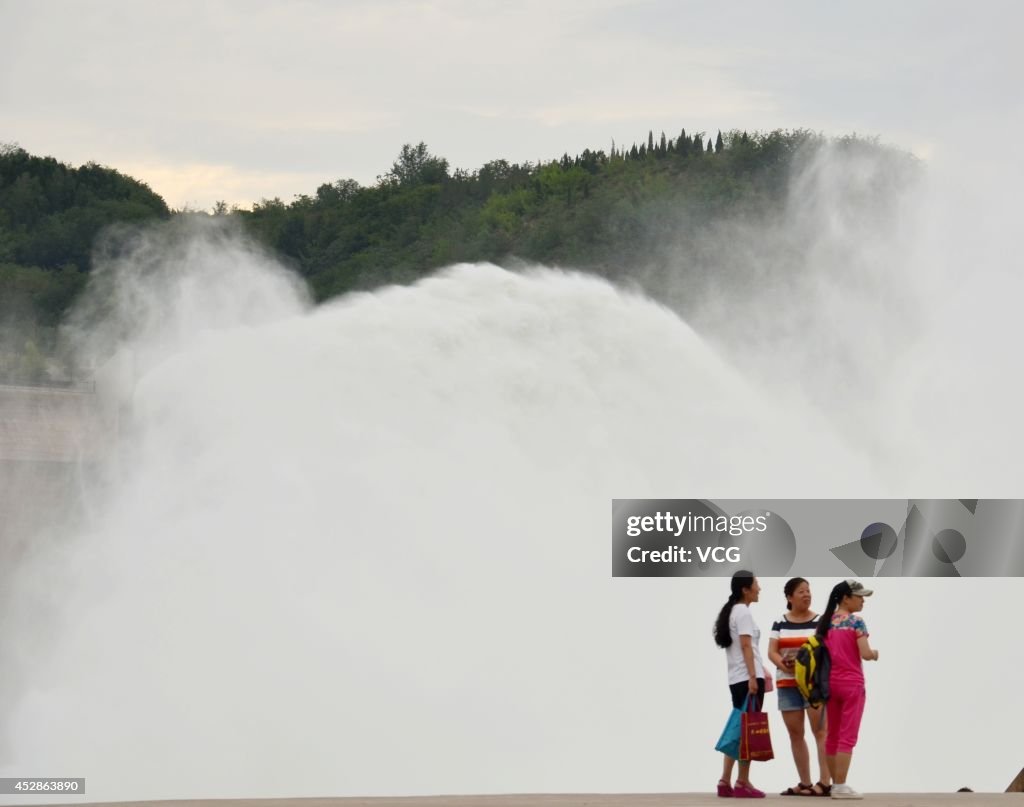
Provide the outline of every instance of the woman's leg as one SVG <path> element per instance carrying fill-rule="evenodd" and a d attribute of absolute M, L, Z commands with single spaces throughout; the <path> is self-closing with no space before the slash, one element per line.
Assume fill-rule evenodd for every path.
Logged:
<path fill-rule="evenodd" d="M 782 716 L 788 732 L 793 756 L 798 773 L 800 783 L 811 783 L 809 755 L 808 749 L 805 739 L 804 730 L 803 709 L 782 711 Z"/>
<path fill-rule="evenodd" d="M 750 765 L 750 761 L 739 760 L 739 769 L 737 777 L 737 785 L 742 784 L 752 789 L 754 789 L 749 777 Z M 764 690 L 764 678 L 757 678 L 758 691 L 755 702 L 755 709 L 759 712 L 763 710 Z"/>
<path fill-rule="evenodd" d="M 734 709 L 741 709 L 745 695 L 746 683 L 739 684 L 730 684 L 729 686 L 732 703 Z M 721 781 L 731 786 L 735 760 L 727 754 L 723 754 L 723 770 Z"/>
<path fill-rule="evenodd" d="M 826 704 L 826 737 L 825 741 L 826 757 L 826 763 L 833 782 L 839 782 L 836 776 L 836 756 L 839 744 L 839 732 L 841 727 L 842 709 L 843 701 L 842 692 L 834 687 Z"/>
<path fill-rule="evenodd" d="M 812 733 L 815 739 L 819 771 L 819 782 L 825 785 L 831 784 L 831 777 L 826 758 L 826 731 L 825 710 L 821 707 L 809 707 L 806 712 Z"/>
<path fill-rule="evenodd" d="M 852 753 L 842 752 L 837 752 L 834 756 L 832 765 L 834 784 L 845 784 L 847 777 L 852 757 Z"/>
<path fill-rule="evenodd" d="M 844 692 L 841 720 L 842 724 L 839 731 L 835 757 L 834 779 L 837 784 L 845 784 L 852 757 L 852 752 L 857 742 L 866 699 L 863 686 Z"/>
<path fill-rule="evenodd" d="M 739 770 L 736 781 L 737 785 L 742 784 L 746 785 L 748 787 L 752 787 L 749 777 L 750 765 L 750 761 L 739 760 L 738 765 Z"/>

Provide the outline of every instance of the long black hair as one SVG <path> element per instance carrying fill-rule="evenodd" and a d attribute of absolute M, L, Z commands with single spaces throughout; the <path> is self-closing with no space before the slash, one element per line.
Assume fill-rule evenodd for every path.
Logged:
<path fill-rule="evenodd" d="M 819 621 L 816 633 L 818 637 L 823 639 L 826 635 L 830 627 L 831 621 L 836 609 L 843 598 L 852 594 L 852 590 L 848 582 L 843 581 L 832 588 L 825 610 L 819 619 Z"/>
<path fill-rule="evenodd" d="M 731 593 L 728 600 L 721 610 L 716 620 L 714 628 L 714 636 L 716 644 L 723 648 L 728 648 L 732 642 L 729 629 L 729 618 L 733 606 L 743 600 L 743 590 L 751 587 L 754 582 L 753 571 L 740 570 L 734 573 L 731 579 Z"/>
<path fill-rule="evenodd" d="M 786 606 L 788 610 L 792 608 L 789 598 L 801 584 L 808 584 L 808 581 L 801 577 L 795 577 L 789 580 L 788 580 L 784 587 L 784 593 L 786 597 Z"/>

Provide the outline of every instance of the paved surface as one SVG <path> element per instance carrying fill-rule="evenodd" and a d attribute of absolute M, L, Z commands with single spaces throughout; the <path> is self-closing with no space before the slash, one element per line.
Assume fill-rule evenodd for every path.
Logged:
<path fill-rule="evenodd" d="M 697 807 L 702 804 L 720 806 L 732 803 L 718 799 L 712 794 L 525 794 L 508 795 L 348 798 L 252 799 L 238 799 L 74 803 L 83 805 L 116 805 L 120 807 L 197 807 L 206 803 L 223 807 Z M 967 807 L 1024 807 L 1024 793 L 985 794 L 975 793 L 905 794 L 865 794 L 864 803 L 884 807 L 926 807 L 930 805 L 963 805 Z M 789 804 L 801 801 L 801 797 L 770 796 L 763 801 Z M 34 807 L 50 807 L 36 802 L 23 802 Z M 811 803 L 837 803 L 832 800 L 818 802 L 812 799 Z"/>

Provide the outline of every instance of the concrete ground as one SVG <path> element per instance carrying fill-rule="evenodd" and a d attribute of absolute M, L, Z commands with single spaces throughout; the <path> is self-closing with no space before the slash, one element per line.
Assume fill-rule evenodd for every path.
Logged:
<path fill-rule="evenodd" d="M 84 807 L 99 807 L 103 805 L 122 807 L 197 807 L 208 804 L 220 807 L 698 807 L 702 805 L 722 805 L 723 801 L 710 794 L 555 794 L 426 796 L 412 797 L 375 797 L 268 799 L 232 799 L 116 802 L 73 802 Z M 911 793 L 889 794 L 865 794 L 864 802 L 881 807 L 926 807 L 930 805 L 963 805 L 971 807 L 1024 807 L 1024 793 L 983 794 L 979 793 L 952 793 L 930 794 Z M 808 797 L 783 797 L 767 796 L 766 801 L 792 803 Z M 50 807 L 39 803 L 25 801 L 35 807 Z"/>

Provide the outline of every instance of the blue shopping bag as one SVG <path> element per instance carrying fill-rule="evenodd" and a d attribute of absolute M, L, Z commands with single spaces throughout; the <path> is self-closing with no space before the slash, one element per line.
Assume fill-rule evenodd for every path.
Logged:
<path fill-rule="evenodd" d="M 738 761 L 742 723 L 742 715 L 746 708 L 749 697 L 748 693 L 741 708 L 732 710 L 721 736 L 716 744 L 715 749 Z"/>

